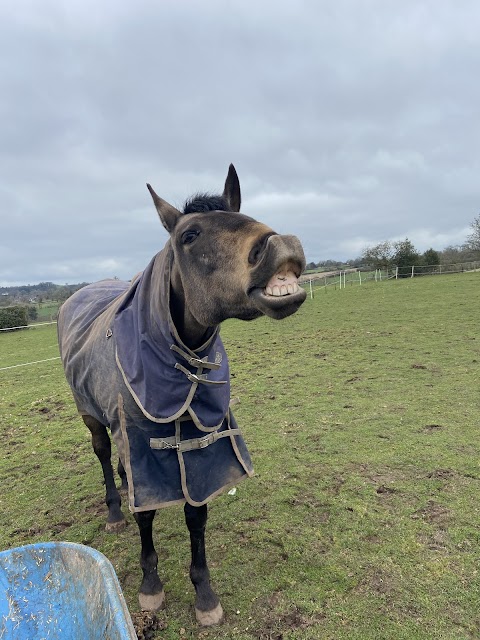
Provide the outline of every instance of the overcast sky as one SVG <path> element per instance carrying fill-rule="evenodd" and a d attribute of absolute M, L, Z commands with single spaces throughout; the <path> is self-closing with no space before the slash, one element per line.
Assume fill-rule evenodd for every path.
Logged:
<path fill-rule="evenodd" d="M 242 184 L 243 211 L 280 231 L 300 236 L 308 261 L 355 258 L 369 244 L 408 237 L 420 251 L 463 243 L 480 208 L 480 3 L 476 0 L 330 0 L 326 1 L 244 0 L 120 0 L 1 0 L 0 13 L 0 285 L 46 282 L 72 283 L 116 276 L 127 279 L 143 268 L 167 240 L 144 183 L 151 182 L 159 195 L 178 206 L 196 190 L 221 191 L 229 163 L 234 162 Z"/>

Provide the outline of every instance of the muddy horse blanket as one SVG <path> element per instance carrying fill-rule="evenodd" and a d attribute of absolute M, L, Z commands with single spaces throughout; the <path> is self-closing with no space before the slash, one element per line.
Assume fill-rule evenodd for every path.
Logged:
<path fill-rule="evenodd" d="M 191 351 L 180 339 L 170 314 L 170 273 L 173 255 L 169 241 L 165 248 L 155 256 L 146 269 L 130 283 L 116 280 L 106 280 L 83 288 L 66 301 L 60 310 L 58 325 L 60 351 L 67 378 L 80 413 L 90 415 L 110 428 L 126 471 L 129 488 L 129 508 L 134 512 L 154 509 L 185 501 L 198 507 L 253 473 L 252 463 L 241 433 L 229 408 L 230 389 L 228 360 L 217 328 L 201 348 Z"/>

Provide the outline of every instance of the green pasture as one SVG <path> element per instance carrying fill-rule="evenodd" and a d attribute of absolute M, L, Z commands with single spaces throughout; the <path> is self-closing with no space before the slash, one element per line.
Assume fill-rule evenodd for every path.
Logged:
<path fill-rule="evenodd" d="M 43 322 L 50 321 L 56 318 L 56 314 L 58 313 L 59 303 L 51 301 L 52 302 L 44 302 L 36 304 L 38 315 L 36 322 Z"/>
<path fill-rule="evenodd" d="M 207 542 L 212 578 L 226 613 L 225 623 L 217 628 L 198 629 L 193 615 L 193 589 L 188 579 L 189 543 L 180 506 L 156 514 L 155 539 L 167 595 L 166 609 L 158 614 L 160 629 L 155 637 L 257 640 L 466 640 L 480 637 L 480 461 L 479 421 L 480 335 L 479 328 L 480 272 L 366 284 L 341 290 L 319 288 L 295 316 L 279 323 L 265 318 L 251 323 L 228 321 L 221 330 L 231 363 L 232 395 L 240 400 L 234 410 L 255 462 L 256 476 L 239 485 L 235 496 L 225 495 L 211 503 Z M 132 613 L 138 610 L 136 595 L 140 580 L 138 535 L 131 515 L 126 531 L 116 536 L 106 534 L 101 471 L 91 449 L 88 434 L 76 414 L 58 360 L 0 371 L 0 431 L 3 444 L 0 456 L 0 549 L 43 540 L 66 540 L 88 544 L 102 551 L 113 562 Z M 54 325 L 0 335 L 0 368 L 58 356 Z"/>

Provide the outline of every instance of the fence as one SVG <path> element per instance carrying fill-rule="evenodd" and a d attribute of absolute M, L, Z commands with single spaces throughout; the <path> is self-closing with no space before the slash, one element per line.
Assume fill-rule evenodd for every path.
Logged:
<path fill-rule="evenodd" d="M 323 288 L 344 289 L 348 286 L 361 285 L 369 281 L 381 282 L 387 280 L 409 278 L 424 276 L 442 275 L 476 271 L 480 270 L 480 261 L 470 261 L 472 262 L 444 265 L 430 265 L 399 267 L 395 266 L 387 269 L 371 269 L 367 267 L 354 268 L 329 272 L 319 272 L 302 275 L 301 284 L 313 298 L 315 289 Z"/>

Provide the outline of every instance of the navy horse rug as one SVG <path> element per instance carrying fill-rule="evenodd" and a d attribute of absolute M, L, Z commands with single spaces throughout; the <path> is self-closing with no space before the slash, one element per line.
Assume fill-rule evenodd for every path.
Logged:
<path fill-rule="evenodd" d="M 185 501 L 194 506 L 200 506 L 253 473 L 252 463 L 242 436 L 229 407 L 230 385 L 228 361 L 217 326 L 202 346 L 192 351 L 181 340 L 170 314 L 170 280 L 173 251 L 169 240 L 161 252 L 155 256 L 145 270 L 130 283 L 107 279 L 79 290 L 63 305 L 58 322 L 60 351 L 67 377 L 80 414 L 92 416 L 110 429 L 128 478 L 129 507 L 132 512 L 147 511 Z"/>

